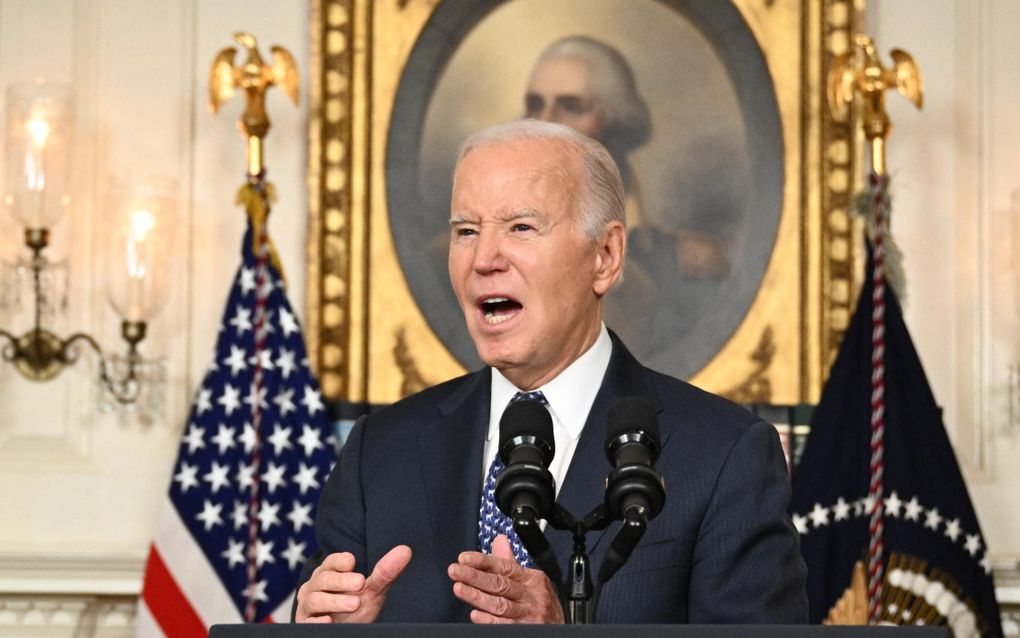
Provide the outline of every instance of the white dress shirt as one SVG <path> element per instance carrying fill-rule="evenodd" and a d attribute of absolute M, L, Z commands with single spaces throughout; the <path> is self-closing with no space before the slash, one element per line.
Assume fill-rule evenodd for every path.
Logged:
<path fill-rule="evenodd" d="M 548 403 L 548 409 L 552 417 L 555 442 L 555 455 L 548 469 L 554 477 L 557 495 L 564 480 L 580 436 L 607 369 L 612 351 L 612 342 L 603 322 L 598 337 L 592 346 L 551 381 L 536 390 L 542 392 Z M 483 483 L 492 460 L 498 451 L 499 439 L 499 420 L 513 396 L 520 390 L 496 369 L 492 368 L 490 417 L 481 470 L 481 479 Z"/>

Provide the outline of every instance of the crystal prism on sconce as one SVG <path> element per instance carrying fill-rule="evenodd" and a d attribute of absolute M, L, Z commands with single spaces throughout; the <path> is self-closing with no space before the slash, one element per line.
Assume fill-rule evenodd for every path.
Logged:
<path fill-rule="evenodd" d="M 67 280 L 66 259 L 53 264 L 46 253 L 52 228 L 64 215 L 71 205 L 71 174 L 74 113 L 69 85 L 39 82 L 10 86 L 7 91 L 5 144 L 6 164 L 3 203 L 24 229 L 24 241 L 31 254 L 4 262 L 4 310 L 32 308 L 32 328 L 19 335 L 0 327 L 0 355 L 28 379 L 45 382 L 59 374 L 64 367 L 75 362 L 82 347 L 89 347 L 99 356 L 99 373 L 104 403 L 133 404 L 144 394 L 146 384 L 161 385 L 165 377 L 161 362 L 146 361 L 139 351 L 139 344 L 145 337 L 148 323 L 165 301 L 172 229 L 173 189 L 169 183 L 114 185 L 100 214 L 105 268 L 105 285 L 111 304 L 121 318 L 121 335 L 127 343 L 126 355 L 107 358 L 95 338 L 81 331 L 62 338 L 45 327 L 43 321 L 66 306 Z M 25 287 L 32 290 L 33 303 L 29 307 Z"/>

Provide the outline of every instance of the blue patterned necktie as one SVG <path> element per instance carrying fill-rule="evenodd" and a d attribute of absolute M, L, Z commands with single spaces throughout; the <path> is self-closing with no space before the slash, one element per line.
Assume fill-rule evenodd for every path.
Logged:
<path fill-rule="evenodd" d="M 515 558 L 522 567 L 534 567 L 534 563 L 517 534 L 513 528 L 511 519 L 501 512 L 496 504 L 494 496 L 496 477 L 505 468 L 497 450 L 488 470 L 484 483 L 481 500 L 479 522 L 479 550 L 485 554 L 491 554 L 493 541 L 498 534 L 505 534 L 508 538 Z M 524 400 L 533 400 L 547 406 L 549 404 L 540 390 L 531 392 L 517 392 L 509 403 Z"/>

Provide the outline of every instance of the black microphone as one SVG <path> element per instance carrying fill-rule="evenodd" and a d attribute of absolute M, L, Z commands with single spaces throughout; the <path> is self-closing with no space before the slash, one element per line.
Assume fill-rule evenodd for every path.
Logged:
<path fill-rule="evenodd" d="M 640 397 L 624 397 L 611 407 L 607 419 L 606 454 L 614 468 L 607 479 L 605 506 L 613 517 L 623 521 L 621 528 L 607 549 L 598 573 L 598 584 L 594 599 L 597 603 L 602 586 L 625 564 L 647 529 L 648 522 L 662 510 L 665 498 L 665 486 L 663 478 L 653 467 L 661 448 L 656 410 L 650 402 Z"/>
<path fill-rule="evenodd" d="M 610 408 L 607 419 L 606 454 L 614 468 L 608 476 L 605 503 L 614 517 L 622 520 L 634 515 L 643 517 L 646 521 L 655 517 L 662 509 L 665 497 L 665 486 L 663 478 L 653 467 L 661 448 L 656 410 L 649 401 L 641 397 L 624 397 Z"/>
<path fill-rule="evenodd" d="M 513 520 L 521 507 L 532 510 L 535 519 L 546 518 L 553 504 L 555 492 L 554 479 L 547 468 L 554 455 L 555 449 L 552 419 L 546 407 L 540 402 L 533 400 L 519 400 L 511 403 L 504 412 L 500 420 L 499 454 L 506 468 L 497 477 L 495 488 L 495 501 L 500 510 Z"/>

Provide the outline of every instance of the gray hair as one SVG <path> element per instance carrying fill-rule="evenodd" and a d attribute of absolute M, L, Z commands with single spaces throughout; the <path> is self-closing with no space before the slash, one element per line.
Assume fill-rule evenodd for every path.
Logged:
<path fill-rule="evenodd" d="M 533 69 L 550 59 L 565 58 L 577 59 L 585 65 L 590 73 L 592 90 L 605 112 L 605 122 L 600 141 L 615 154 L 625 154 L 645 144 L 650 136 L 651 124 L 648 106 L 638 93 L 633 71 L 623 55 L 615 48 L 599 40 L 584 35 L 571 35 L 555 41 L 542 52 Z"/>
<path fill-rule="evenodd" d="M 620 170 L 610 154 L 602 144 L 562 124 L 526 119 L 492 126 L 469 137 L 462 145 L 457 162 L 458 167 L 465 157 L 476 149 L 532 140 L 552 140 L 562 144 L 581 161 L 582 167 L 579 218 L 581 228 L 586 237 L 592 241 L 598 241 L 608 223 L 615 221 L 625 223 L 625 196 Z"/>

